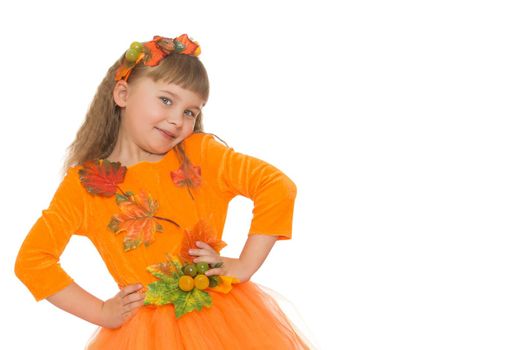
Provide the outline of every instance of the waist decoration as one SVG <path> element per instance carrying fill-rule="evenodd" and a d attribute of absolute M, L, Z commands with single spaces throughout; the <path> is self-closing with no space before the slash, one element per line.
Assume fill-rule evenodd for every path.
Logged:
<path fill-rule="evenodd" d="M 149 284 L 146 292 L 144 305 L 159 305 L 174 304 L 175 316 L 178 318 L 189 312 L 212 306 L 212 299 L 208 291 L 213 291 L 227 294 L 233 289 L 233 284 L 241 282 L 233 276 L 204 275 L 208 269 L 221 267 L 223 263 L 209 264 L 205 262 L 193 263 L 193 257 L 188 253 L 189 249 L 196 248 L 195 241 L 206 242 L 218 252 L 227 244 L 223 241 L 216 239 L 210 226 L 201 220 L 190 230 L 186 230 L 178 255 L 175 257 L 168 254 L 166 261 L 148 266 L 146 270 L 159 280 Z"/>

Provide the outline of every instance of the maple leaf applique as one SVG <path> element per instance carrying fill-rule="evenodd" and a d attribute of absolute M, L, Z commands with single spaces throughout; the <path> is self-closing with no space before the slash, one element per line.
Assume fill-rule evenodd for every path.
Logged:
<path fill-rule="evenodd" d="M 148 247 L 154 240 L 154 236 L 156 232 L 163 232 L 163 227 L 157 220 L 165 220 L 179 226 L 178 224 L 169 219 L 160 217 L 155 215 L 158 209 L 158 202 L 152 198 L 152 196 L 144 191 L 139 193 L 127 192 L 123 195 L 119 194 L 116 195 L 116 201 L 121 211 L 119 214 L 113 215 L 108 225 L 109 229 L 116 234 L 123 232 L 127 232 L 124 238 L 124 250 L 127 251 L 137 248 L 142 242 Z"/>
<path fill-rule="evenodd" d="M 105 159 L 101 160 L 88 161 L 84 163 L 82 168 L 78 172 L 82 184 L 87 191 L 95 195 L 99 195 L 105 197 L 111 197 L 117 192 L 118 184 L 123 183 L 127 169 L 125 166 L 121 166 L 120 162 L 112 162 Z"/>
<path fill-rule="evenodd" d="M 185 263 L 191 263 L 195 257 L 189 254 L 189 250 L 198 248 L 195 243 L 198 241 L 204 242 L 211 246 L 218 254 L 222 248 L 224 248 L 227 244 L 223 241 L 216 238 L 216 235 L 212 227 L 203 220 L 199 220 L 194 226 L 191 230 L 184 230 L 184 235 L 183 239 L 181 243 L 179 254 L 180 259 Z"/>
<path fill-rule="evenodd" d="M 193 188 L 200 186 L 201 182 L 201 170 L 200 166 L 195 166 L 191 164 L 190 165 L 186 165 L 183 163 L 178 170 L 170 172 L 171 178 L 174 184 L 180 187 L 187 186 Z"/>
<path fill-rule="evenodd" d="M 154 215 L 158 209 L 158 202 L 152 198 L 152 196 L 143 191 L 136 195 L 132 192 L 124 192 L 118 185 L 123 183 L 127 170 L 126 166 L 121 166 L 120 162 L 113 162 L 103 159 L 93 161 L 89 161 L 85 162 L 79 172 L 80 181 L 85 189 L 91 194 L 106 197 L 116 196 L 116 202 L 121 212 L 111 217 L 108 227 L 111 231 L 117 234 L 122 232 L 126 232 L 124 239 L 124 250 L 127 251 L 137 248 L 142 242 L 147 246 L 153 242 L 155 232 L 163 232 L 163 226 L 156 220 L 161 220 L 169 222 L 180 228 L 179 224 L 172 220 Z"/>

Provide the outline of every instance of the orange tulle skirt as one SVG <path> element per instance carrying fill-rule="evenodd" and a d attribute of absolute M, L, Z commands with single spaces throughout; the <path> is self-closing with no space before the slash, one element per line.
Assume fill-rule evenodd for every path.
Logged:
<path fill-rule="evenodd" d="M 251 280 L 240 284 L 236 284 L 228 294 L 210 291 L 213 306 L 188 313 L 179 318 L 175 317 L 173 305 L 155 306 L 142 306 L 137 313 L 118 329 L 98 328 L 86 346 L 86 350 L 144 350 L 177 349 L 196 350 L 221 349 L 234 350 L 263 349 L 312 349 L 311 344 L 286 315 L 273 297 Z"/>

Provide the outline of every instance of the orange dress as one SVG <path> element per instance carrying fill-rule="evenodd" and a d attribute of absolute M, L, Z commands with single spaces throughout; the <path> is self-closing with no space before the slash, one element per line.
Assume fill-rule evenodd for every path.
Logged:
<path fill-rule="evenodd" d="M 279 240 L 290 239 L 296 187 L 286 175 L 266 162 L 237 152 L 219 142 L 212 135 L 196 132 L 183 141 L 184 150 L 191 163 L 186 172 L 181 172 L 184 164 L 176 150 L 170 150 L 159 162 L 141 162 L 128 167 L 110 168 L 118 163 L 99 162 L 98 175 L 81 164 L 70 168 L 57 190 L 49 206 L 34 225 L 20 248 L 15 267 L 16 274 L 37 300 L 42 300 L 68 286 L 74 280 L 60 267 L 59 258 L 72 234 L 84 235 L 92 241 L 119 287 L 137 283 L 148 286 L 148 294 L 155 282 L 160 283 L 162 268 L 167 266 L 167 257 L 179 256 L 187 235 L 205 227 L 208 235 L 212 234 L 217 241 L 221 239 L 229 201 L 238 194 L 252 199 L 254 203 L 253 216 L 249 234 L 277 235 Z M 87 345 L 86 349 L 229 349 L 308 349 L 307 340 L 302 338 L 274 299 L 251 280 L 241 283 L 232 276 L 221 276 L 222 284 L 198 292 L 207 294 L 208 304 L 196 309 L 176 312 L 179 304 L 165 302 L 169 297 L 160 292 L 150 295 L 149 304 L 142 306 L 136 314 L 117 329 L 99 328 Z M 154 303 L 162 299 L 164 303 Z"/>

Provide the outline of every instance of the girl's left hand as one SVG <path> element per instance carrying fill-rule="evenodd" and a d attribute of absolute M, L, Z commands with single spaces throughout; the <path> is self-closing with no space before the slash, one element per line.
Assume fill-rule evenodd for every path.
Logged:
<path fill-rule="evenodd" d="M 208 276 L 217 275 L 230 276 L 239 279 L 240 283 L 244 282 L 250 279 L 251 275 L 249 273 L 244 267 L 240 259 L 236 258 L 231 258 L 220 256 L 212 247 L 205 243 L 199 241 L 195 244 L 201 249 L 190 249 L 188 254 L 198 257 L 193 260 L 194 263 L 205 262 L 210 264 L 223 263 L 222 267 L 218 268 L 213 268 L 204 273 Z"/>

